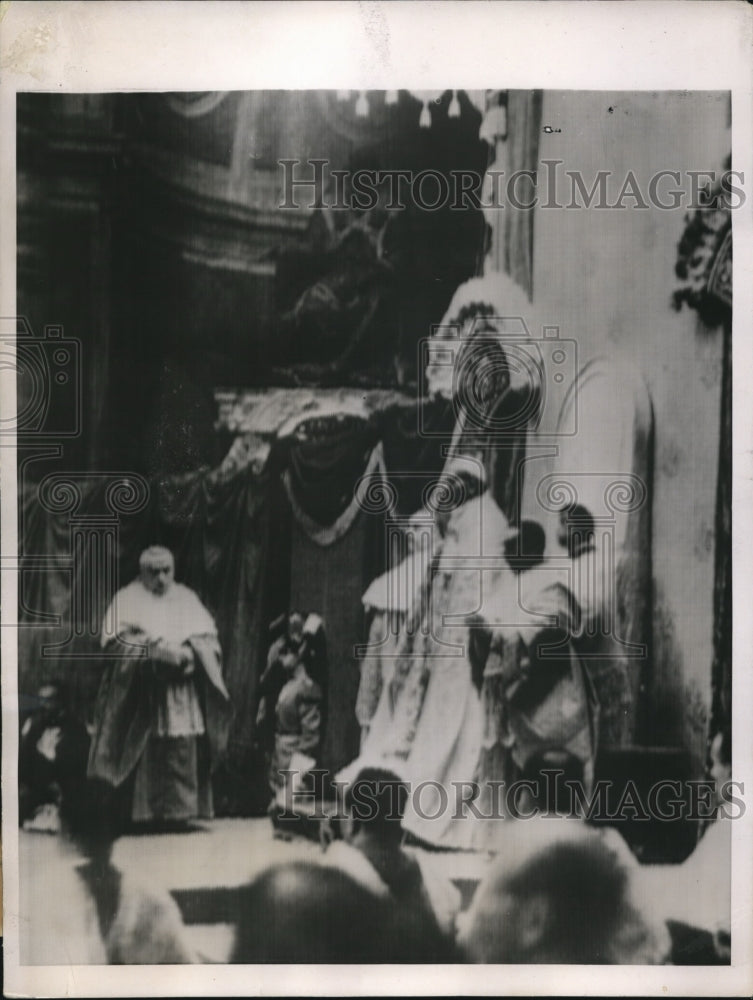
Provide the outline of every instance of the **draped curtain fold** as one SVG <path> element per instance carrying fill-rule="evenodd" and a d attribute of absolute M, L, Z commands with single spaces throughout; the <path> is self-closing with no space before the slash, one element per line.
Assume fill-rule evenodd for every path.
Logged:
<path fill-rule="evenodd" d="M 49 513 L 40 506 L 36 487 L 29 488 L 21 498 L 24 555 L 22 559 L 19 589 L 19 690 L 29 696 L 46 680 L 65 682 L 73 710 L 89 718 L 101 671 L 97 628 L 114 591 L 137 576 L 139 553 L 149 544 L 166 544 L 175 554 L 177 579 L 194 589 L 215 617 L 223 651 L 223 669 L 235 712 L 230 741 L 249 748 L 253 742 L 255 690 L 266 657 L 268 621 L 287 605 L 288 568 L 284 505 L 279 503 L 276 478 L 268 471 L 250 476 L 246 470 L 224 481 L 214 472 L 206 470 L 151 481 L 148 504 L 137 513 L 120 515 L 118 527 L 117 573 L 95 588 L 86 578 L 88 562 L 79 551 L 72 555 L 70 515 Z M 105 485 L 80 482 L 82 498 L 75 516 L 96 535 L 94 516 L 100 509 Z M 95 627 L 82 629 L 74 597 L 77 590 L 90 592 L 95 603 L 91 617 Z M 60 616 L 58 626 L 48 618 L 50 614 Z"/>
<path fill-rule="evenodd" d="M 441 447 L 452 427 L 452 407 L 441 406 L 428 422 L 436 437 L 425 438 L 391 414 L 383 414 L 378 422 L 332 418 L 305 421 L 292 437 L 277 441 L 263 465 L 201 470 L 151 479 L 143 509 L 117 517 L 115 569 L 92 589 L 87 576 L 87 560 L 71 550 L 73 521 L 96 536 L 96 516 L 106 510 L 107 475 L 94 480 L 66 474 L 81 494 L 76 513 L 52 513 L 41 504 L 38 487 L 31 485 L 20 497 L 23 552 L 20 578 L 19 691 L 31 698 L 45 680 L 64 681 L 72 710 L 90 721 L 102 667 L 99 633 L 103 614 L 115 591 L 136 577 L 140 552 L 150 544 L 165 544 L 175 554 L 176 578 L 194 590 L 216 619 L 222 648 L 225 678 L 234 708 L 227 769 L 222 776 L 228 795 L 216 797 L 218 811 L 242 811 L 238 789 L 253 782 L 256 765 L 253 751 L 257 685 L 269 647 L 269 624 L 288 607 L 320 613 L 326 623 L 329 669 L 326 694 L 328 723 L 323 748 L 324 763 L 337 770 L 357 753 L 359 732 L 354 709 L 360 669 L 355 650 L 365 639 L 361 597 L 370 581 L 384 569 L 389 519 L 415 511 L 425 488 L 441 472 Z M 88 589 L 93 597 L 89 627 L 73 635 L 77 613 L 71 600 Z M 356 495 L 356 486 L 363 477 L 380 489 Z M 383 454 L 389 452 L 389 473 Z"/>
<path fill-rule="evenodd" d="M 384 477 L 382 449 L 373 426 L 325 421 L 314 436 L 273 452 L 262 471 L 242 469 L 229 476 L 209 469 L 152 479 L 144 509 L 118 517 L 116 570 L 93 588 L 87 576 L 87 559 L 71 550 L 71 514 L 52 514 L 40 504 L 38 488 L 31 486 L 21 497 L 23 552 L 19 589 L 19 689 L 30 698 L 44 681 L 65 682 L 71 709 L 90 720 L 102 667 L 99 633 L 104 612 L 115 591 L 137 576 L 139 554 L 148 544 L 165 544 L 175 555 L 177 580 L 194 589 L 216 619 L 223 654 L 223 670 L 234 708 L 225 798 L 219 796 L 217 806 L 229 800 L 231 812 L 242 808 L 237 785 L 254 781 L 253 748 L 257 684 L 264 667 L 269 641 L 268 624 L 290 606 L 320 613 L 327 624 L 330 670 L 327 696 L 330 725 L 325 748 L 326 759 L 341 765 L 358 745 L 354 710 L 358 672 L 353 648 L 363 640 L 361 593 L 380 567 L 382 517 L 363 510 L 353 488 L 362 476 Z M 108 476 L 94 483 L 68 475 L 82 495 L 74 518 L 96 536 L 95 515 L 102 512 Z M 81 615 L 73 603 L 76 592 L 90 590 L 95 600 L 88 629 L 66 641 Z"/>
<path fill-rule="evenodd" d="M 384 477 L 384 462 L 381 443 L 377 441 L 374 429 L 369 423 L 360 419 L 340 417 L 313 420 L 298 430 L 298 439 L 291 444 L 287 465 L 282 477 L 294 517 L 309 538 L 320 546 L 328 546 L 336 542 L 350 530 L 361 510 L 361 495 L 356 488 L 359 481 L 365 477 L 380 479 Z"/>
<path fill-rule="evenodd" d="M 360 598 L 370 580 L 381 570 L 380 553 L 384 546 L 383 509 L 376 510 L 371 498 L 373 489 L 385 482 L 383 450 L 376 426 L 369 422 L 336 415 L 300 424 L 290 448 L 282 478 L 292 513 L 291 546 L 290 607 L 305 612 L 316 612 L 324 619 L 327 636 L 328 677 L 324 692 L 325 720 L 321 763 L 335 771 L 357 753 L 359 732 L 355 712 L 359 673 L 355 649 L 364 639 L 364 617 Z"/>

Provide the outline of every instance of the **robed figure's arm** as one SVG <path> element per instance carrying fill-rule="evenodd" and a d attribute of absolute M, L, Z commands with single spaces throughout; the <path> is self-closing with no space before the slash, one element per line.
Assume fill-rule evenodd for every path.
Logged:
<path fill-rule="evenodd" d="M 87 771 L 88 777 L 99 778 L 118 786 L 130 775 L 142 754 L 148 738 L 153 717 L 155 679 L 149 655 L 149 637 L 134 626 L 119 632 L 105 643 L 103 651 L 105 666 L 95 705 L 94 716 L 95 729 L 91 744 Z"/>
<path fill-rule="evenodd" d="M 209 745 L 211 766 L 215 766 L 226 750 L 232 711 L 230 696 L 224 681 L 220 646 L 216 634 L 193 635 L 187 642 L 194 656 L 194 678 L 203 688 L 203 704 L 205 716 L 205 727 Z"/>
<path fill-rule="evenodd" d="M 153 644 L 142 630 L 128 626 L 107 640 L 103 652 L 105 667 L 95 706 L 95 731 L 89 755 L 88 776 L 102 779 L 118 786 L 130 775 L 141 757 L 150 733 L 154 717 L 157 692 L 167 682 L 189 675 L 200 690 L 210 751 L 210 760 L 214 765 L 226 748 L 231 713 L 230 698 L 222 676 L 221 652 L 217 636 L 213 633 L 191 636 L 184 645 L 185 651 L 165 644 Z"/>

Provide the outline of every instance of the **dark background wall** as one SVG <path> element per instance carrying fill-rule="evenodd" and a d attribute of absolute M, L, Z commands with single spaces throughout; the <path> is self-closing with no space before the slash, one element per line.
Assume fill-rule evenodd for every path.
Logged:
<path fill-rule="evenodd" d="M 269 498 L 276 476 L 269 469 L 227 482 L 214 476 L 229 442 L 216 429 L 215 388 L 288 385 L 293 376 L 284 371 L 297 362 L 317 360 L 322 347 L 307 327 L 282 329 L 281 316 L 310 284 L 334 271 L 335 280 L 354 280 L 341 270 L 350 255 L 330 252 L 343 232 L 354 223 L 380 232 L 388 220 L 382 207 L 368 220 L 357 213 L 281 209 L 283 178 L 279 159 L 328 159 L 330 169 L 473 169 L 482 176 L 488 149 L 478 138 L 480 114 L 462 94 L 460 117 L 448 117 L 449 92 L 431 105 L 432 129 L 419 128 L 420 104 L 406 93 L 388 106 L 382 94 L 369 94 L 369 117 L 355 115 L 355 95 L 341 102 L 333 91 L 202 94 L 19 95 L 17 104 L 18 254 L 18 311 L 34 345 L 57 333 L 80 344 L 64 393 L 55 383 L 44 434 L 19 443 L 22 568 L 20 590 L 26 628 L 20 642 L 19 685 L 29 697 L 45 679 L 65 679 L 74 709 L 89 718 L 101 668 L 97 655 L 98 620 L 115 584 L 102 580 L 88 627 L 63 650 L 54 648 L 74 625 L 71 594 L 86 589 L 77 576 L 85 567 L 68 568 L 73 514 L 52 515 L 40 504 L 36 486 L 50 473 L 67 475 L 84 496 L 77 514 L 95 513 L 107 481 L 86 476 L 97 471 L 141 474 L 148 480 L 149 506 L 120 518 L 119 585 L 133 577 L 139 547 L 159 539 L 175 550 L 178 576 L 194 588 L 218 619 L 225 653 L 225 669 L 236 712 L 229 755 L 218 798 L 224 810 L 248 809 L 256 682 L 265 662 L 269 622 L 292 601 L 305 608 L 323 609 L 313 573 L 305 575 L 314 590 L 291 587 L 290 530 L 282 497 Z M 367 384 L 376 367 L 388 385 L 411 382 L 417 342 L 440 320 L 458 284 L 478 271 L 486 226 L 480 212 L 408 210 L 389 218 L 390 279 L 378 292 L 387 298 L 387 327 L 367 329 L 368 372 L 355 357 L 339 384 Z M 324 550 L 335 608 L 330 656 L 337 721 L 327 742 L 327 758 L 341 765 L 356 751 L 358 738 L 352 708 L 358 674 L 349 651 L 362 637 L 361 594 L 380 559 L 353 559 L 352 547 L 371 537 L 362 525 L 337 552 Z M 39 389 L 25 369 L 18 378 L 19 408 Z M 76 401 L 82 405 L 79 433 L 58 437 Z M 332 356 L 347 346 L 348 326 L 344 324 Z M 39 561 L 58 561 L 52 574 Z M 363 294 L 356 272 L 354 299 Z"/>
<path fill-rule="evenodd" d="M 433 128 L 418 128 L 419 103 L 403 91 L 397 104 L 386 105 L 383 94 L 369 94 L 369 116 L 355 114 L 355 96 L 340 102 L 334 92 L 255 92 L 206 94 L 18 95 L 18 309 L 39 337 L 49 323 L 82 342 L 83 434 L 66 445 L 64 462 L 68 468 L 130 469 L 151 473 L 185 471 L 218 461 L 212 391 L 217 385 L 266 385 L 276 381 L 271 365 L 295 361 L 297 344 L 288 338 L 281 358 L 278 320 L 282 304 L 291 304 L 280 259 L 316 248 L 311 210 L 283 211 L 281 158 L 326 158 L 332 168 L 486 169 L 487 148 L 478 138 L 480 114 L 461 93 L 461 116 L 448 118 L 449 92 L 431 107 Z M 439 319 L 459 282 L 477 272 L 486 229 L 480 212 L 440 212 L 404 211 L 392 233 L 400 263 L 391 295 L 395 298 L 402 347 L 410 369 L 415 342 Z"/>

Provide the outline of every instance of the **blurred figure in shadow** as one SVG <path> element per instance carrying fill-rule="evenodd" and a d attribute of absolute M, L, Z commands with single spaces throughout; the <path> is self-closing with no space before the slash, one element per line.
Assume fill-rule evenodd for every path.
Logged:
<path fill-rule="evenodd" d="M 324 691 L 317 679 L 324 666 L 324 622 L 318 615 L 311 613 L 305 618 L 298 612 L 293 612 L 287 617 L 285 633 L 270 646 L 266 670 L 260 680 L 261 697 L 256 722 L 258 733 L 266 752 L 271 798 L 268 810 L 275 824 L 278 814 L 293 806 L 290 794 L 317 764 L 322 740 Z"/>
<path fill-rule="evenodd" d="M 505 558 L 507 563 L 513 571 L 519 574 L 535 568 L 543 563 L 546 544 L 546 535 L 543 527 L 537 520 L 525 519 L 520 522 L 518 533 L 505 540 L 504 550 Z"/>
<path fill-rule="evenodd" d="M 336 963 L 431 963 L 453 960 L 449 948 L 424 926 L 402 913 L 392 900 L 374 894 L 343 871 L 313 863 L 300 861 L 277 865 L 266 870 L 238 892 L 235 942 L 230 962 L 243 964 Z"/>
<path fill-rule="evenodd" d="M 693 853 L 680 865 L 673 869 L 677 882 L 674 887 L 666 887 L 665 893 L 672 901 L 670 929 L 677 940 L 674 955 L 675 964 L 729 964 L 731 957 L 731 837 L 730 818 L 740 814 L 741 800 L 734 798 L 735 786 L 731 784 L 731 732 L 729 728 L 716 732 L 709 746 L 709 776 L 715 783 L 716 817 L 706 828 Z M 682 948 L 682 935 L 675 933 L 682 925 L 695 931 L 696 944 L 704 943 L 704 954 L 700 957 L 695 947 Z"/>
<path fill-rule="evenodd" d="M 439 869 L 439 859 L 423 852 L 417 853 L 403 848 L 401 823 L 408 797 L 408 788 L 394 772 L 381 768 L 363 768 L 346 791 L 344 799 L 345 820 L 343 824 L 344 840 L 332 841 L 325 855 L 325 863 L 334 865 L 347 872 L 377 894 L 391 897 L 405 913 L 412 912 L 414 920 L 424 925 L 428 933 L 436 933 L 451 937 L 461 901 L 459 892 Z"/>
<path fill-rule="evenodd" d="M 100 937 L 107 964 L 127 965 L 142 964 L 181 964 L 194 962 L 195 958 L 185 939 L 185 931 L 177 905 L 167 892 L 143 885 L 112 863 L 112 850 L 118 835 L 114 790 L 108 783 L 95 779 L 84 783 L 64 796 L 61 805 L 62 832 L 68 844 L 83 862 L 74 868 L 96 913 L 96 930 Z"/>
<path fill-rule="evenodd" d="M 574 755 L 565 750 L 551 749 L 533 753 L 527 760 L 521 776 L 521 789 L 515 804 L 518 818 L 526 818 L 537 814 L 556 815 L 577 818 L 578 798 L 575 793 L 573 786 L 583 792 L 584 771 L 582 762 Z"/>
<path fill-rule="evenodd" d="M 19 754 L 19 823 L 27 829 L 55 832 L 59 830 L 59 806 L 61 797 L 85 780 L 90 739 L 84 722 L 66 708 L 66 689 L 59 683 L 49 683 L 40 687 L 31 709 L 21 727 Z"/>
<path fill-rule="evenodd" d="M 520 836 L 510 839 L 503 861 L 498 861 L 477 890 L 469 910 L 458 920 L 458 943 L 469 960 L 479 963 L 555 964 L 663 964 L 669 951 L 669 938 L 663 923 L 653 924 L 634 902 L 630 863 L 596 832 L 564 820 L 536 820 L 516 823 Z"/>
<path fill-rule="evenodd" d="M 531 570 L 535 569 L 543 563 L 546 544 L 546 537 L 544 529 L 536 520 L 522 520 L 517 530 L 513 529 L 503 542 L 503 550 L 506 564 L 516 579 Z M 469 658 L 473 683 L 481 696 L 483 690 L 484 668 L 489 655 L 493 639 L 493 631 L 484 618 L 483 614 L 478 614 L 471 617 L 470 622 L 473 626 L 468 631 Z M 513 578 L 506 572 L 503 578 L 509 586 L 513 586 Z M 517 598 L 518 586 L 516 582 L 509 597 Z M 494 581 L 499 587 L 499 578 Z"/>
<path fill-rule="evenodd" d="M 475 630 L 470 650 L 475 682 L 479 682 L 484 713 L 484 735 L 479 774 L 484 810 L 491 808 L 483 799 L 500 779 L 509 787 L 523 777 L 538 779 L 549 754 L 557 769 L 566 764 L 560 785 L 568 778 L 578 781 L 586 795 L 591 793 L 599 728 L 600 709 L 590 675 L 578 651 L 577 640 L 582 630 L 583 613 L 572 582 L 588 574 L 573 567 L 592 550 L 594 520 L 580 507 L 572 523 L 563 517 L 570 566 L 555 566 L 544 557 L 546 535 L 537 521 L 522 521 L 519 537 L 510 539 L 504 553 L 511 572 L 491 595 L 486 608 L 490 621 L 502 623 Z M 493 848 L 499 832 L 492 823 L 483 828 L 489 839 L 485 845 Z M 560 803 L 551 811 L 560 812 Z"/>

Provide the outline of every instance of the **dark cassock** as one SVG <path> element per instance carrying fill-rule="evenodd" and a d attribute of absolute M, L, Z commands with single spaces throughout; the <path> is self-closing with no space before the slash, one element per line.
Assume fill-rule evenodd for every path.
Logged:
<path fill-rule="evenodd" d="M 192 589 L 174 581 L 174 560 L 168 549 L 154 546 L 141 554 L 139 577 L 116 594 L 105 615 L 100 643 L 107 658 L 95 708 L 95 731 L 89 756 L 88 774 L 122 788 L 133 822 L 182 822 L 196 817 L 209 818 L 213 815 L 211 772 L 226 746 L 231 704 L 222 674 L 220 646 L 213 618 Z"/>

